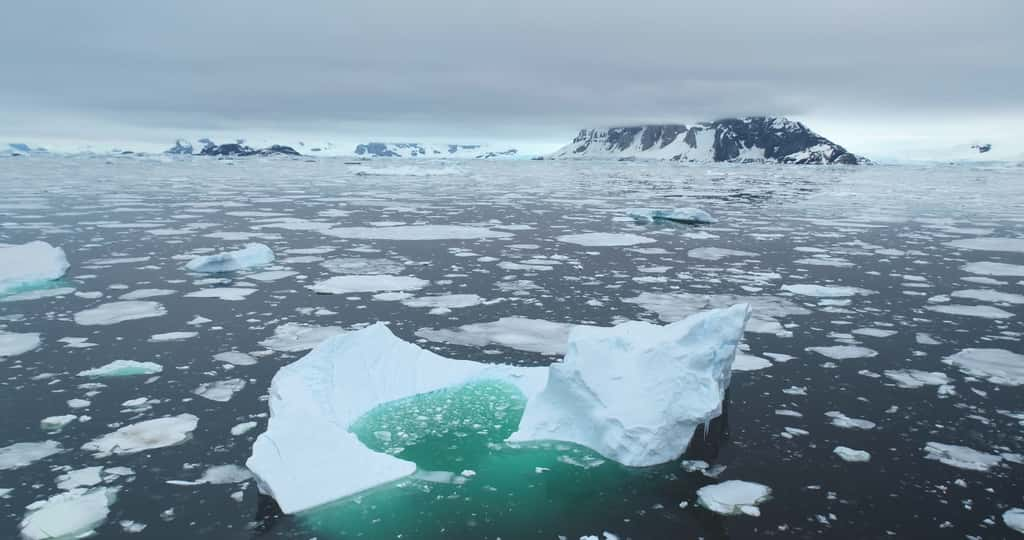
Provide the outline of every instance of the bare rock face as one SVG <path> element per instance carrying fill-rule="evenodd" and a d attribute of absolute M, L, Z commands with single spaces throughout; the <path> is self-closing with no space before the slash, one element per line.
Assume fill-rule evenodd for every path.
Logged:
<path fill-rule="evenodd" d="M 648 125 L 582 130 L 570 144 L 553 154 L 551 158 L 598 158 L 628 160 L 639 159 L 657 159 L 690 162 L 759 162 L 801 164 L 863 164 L 868 162 L 865 158 L 854 155 L 841 146 L 817 134 L 801 123 L 778 117 L 747 117 L 724 119 L 687 126 L 682 124 Z"/>

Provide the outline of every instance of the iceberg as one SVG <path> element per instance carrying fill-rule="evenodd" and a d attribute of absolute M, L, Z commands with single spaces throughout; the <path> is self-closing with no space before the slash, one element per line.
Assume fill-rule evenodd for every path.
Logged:
<path fill-rule="evenodd" d="M 512 442 L 550 440 L 572 442 L 589 448 L 626 466 L 651 466 L 676 459 L 684 453 L 697 427 L 720 415 L 722 401 L 731 378 L 731 368 L 751 310 L 748 304 L 739 304 L 726 309 L 706 311 L 666 326 L 634 321 L 607 328 L 581 326 L 574 328 L 569 338 L 569 347 L 563 361 L 550 366 L 546 385 L 535 399 L 528 401 L 519 429 L 508 439 Z"/>
<path fill-rule="evenodd" d="M 270 418 L 266 430 L 256 440 L 246 466 L 253 472 L 261 492 L 274 498 L 283 512 L 293 514 L 415 474 L 417 464 L 368 448 L 351 429 L 358 420 L 381 405 L 454 387 L 490 381 L 511 385 L 527 401 L 524 416 L 509 442 L 563 441 L 579 443 L 628 466 L 659 464 L 681 456 L 697 427 L 719 415 L 732 364 L 751 308 L 744 304 L 725 309 L 706 311 L 665 327 L 636 321 L 610 328 L 580 327 L 571 332 L 565 360 L 550 367 L 526 367 L 448 359 L 397 338 L 383 323 L 327 339 L 301 359 L 280 369 L 272 380 L 269 395 Z"/>
<path fill-rule="evenodd" d="M 153 362 L 141 362 L 130 360 L 116 360 L 105 365 L 96 368 L 80 371 L 77 375 L 85 377 L 118 377 L 140 375 L 152 375 L 162 372 L 162 366 Z"/>
<path fill-rule="evenodd" d="M 265 265 L 274 261 L 274 255 L 271 249 L 263 244 L 251 243 L 239 250 L 219 253 L 212 255 L 195 257 L 185 265 L 186 269 L 195 272 L 211 273 L 230 272 Z"/>
<path fill-rule="evenodd" d="M 24 244 L 18 245 L 0 244 L 0 296 L 36 288 L 48 286 L 48 282 L 56 280 L 63 276 L 70 266 L 63 249 L 41 241 L 35 241 Z"/>
<path fill-rule="evenodd" d="M 686 224 L 709 224 L 717 222 L 709 213 L 702 209 L 690 207 L 682 207 L 684 208 L 666 209 L 638 208 L 626 209 L 626 214 L 641 222 L 668 221 Z"/>

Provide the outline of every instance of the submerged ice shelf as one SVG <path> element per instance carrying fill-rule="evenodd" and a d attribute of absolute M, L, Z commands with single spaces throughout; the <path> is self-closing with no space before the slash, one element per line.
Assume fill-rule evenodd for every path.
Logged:
<path fill-rule="evenodd" d="M 414 474 L 415 463 L 369 449 L 350 428 L 365 415 L 383 404 L 477 382 L 492 381 L 507 384 L 522 394 L 527 407 L 517 432 L 508 439 L 515 442 L 558 441 L 577 443 L 627 466 L 657 465 L 680 457 L 697 427 L 720 415 L 721 402 L 730 379 L 732 363 L 751 309 L 746 304 L 703 312 L 664 327 L 636 321 L 609 328 L 579 327 L 570 334 L 567 358 L 551 367 L 522 367 L 448 359 L 397 338 L 383 323 L 328 339 L 298 361 L 280 369 L 271 384 L 269 404 L 271 415 L 266 431 L 258 437 L 246 465 L 254 472 L 262 492 L 274 497 L 285 514 L 303 511 Z M 615 351 L 614 363 L 609 364 L 608 349 Z"/>

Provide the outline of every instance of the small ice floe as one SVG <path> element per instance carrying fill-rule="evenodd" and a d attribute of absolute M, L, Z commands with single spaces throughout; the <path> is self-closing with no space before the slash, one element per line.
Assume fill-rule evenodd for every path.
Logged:
<path fill-rule="evenodd" d="M 875 428 L 876 424 L 868 420 L 848 417 L 842 413 L 837 411 L 829 411 L 824 414 L 831 419 L 831 424 L 837 427 L 848 429 L 854 429 L 869 430 Z"/>
<path fill-rule="evenodd" d="M 40 428 L 44 431 L 55 433 L 60 431 L 71 422 L 79 418 L 77 415 L 67 414 L 69 415 L 56 415 L 43 418 L 40 422 Z"/>
<path fill-rule="evenodd" d="M 965 374 L 983 379 L 995 384 L 1009 386 L 1017 386 L 1024 385 L 1024 355 L 1003 349 L 993 348 L 968 348 L 943 359 L 943 363 L 956 367 Z"/>
<path fill-rule="evenodd" d="M 70 266 L 63 249 L 41 241 L 35 241 L 24 244 L 18 245 L 0 245 L 0 296 L 26 291 L 31 289 L 49 286 L 49 282 L 60 279 Z"/>
<path fill-rule="evenodd" d="M 495 321 L 484 323 L 474 323 L 451 329 L 421 329 L 416 332 L 417 336 L 433 341 L 468 346 L 482 347 L 494 344 L 525 351 L 546 354 L 563 354 L 571 331 L 575 325 L 564 323 L 518 317 L 505 317 Z"/>
<path fill-rule="evenodd" d="M 889 330 L 874 328 L 860 328 L 854 329 L 851 333 L 853 334 L 879 338 L 886 338 L 897 334 L 898 332 L 894 330 Z"/>
<path fill-rule="evenodd" d="M 479 305 L 485 302 L 483 298 L 475 294 L 447 294 L 445 295 L 435 295 L 410 298 L 401 300 L 402 304 L 409 307 L 420 308 L 430 308 L 430 314 L 440 315 L 448 313 L 453 309 L 469 307 Z"/>
<path fill-rule="evenodd" d="M 36 349 L 41 343 L 40 333 L 17 333 L 0 331 L 0 358 L 16 356 Z"/>
<path fill-rule="evenodd" d="M 140 300 L 171 295 L 177 293 L 177 290 L 167 289 L 138 289 L 119 296 L 119 300 Z"/>
<path fill-rule="evenodd" d="M 178 331 L 176 332 L 171 332 L 152 335 L 149 339 L 150 342 L 156 342 L 154 343 L 162 342 L 179 341 L 192 338 L 198 336 L 198 332 L 190 331 Z"/>
<path fill-rule="evenodd" d="M 1018 265 L 994 262 L 975 262 L 964 265 L 962 269 L 967 272 L 980 275 L 1006 277 L 1024 277 L 1024 265 Z"/>
<path fill-rule="evenodd" d="M 250 431 L 258 426 L 258 422 L 253 421 L 246 422 L 240 423 L 232 427 L 230 430 L 231 435 L 236 436 L 240 436 Z"/>
<path fill-rule="evenodd" d="M 837 455 L 846 462 L 866 462 L 870 461 L 871 457 L 870 453 L 866 451 L 853 449 L 843 446 L 836 446 L 833 451 Z"/>
<path fill-rule="evenodd" d="M 319 326 L 296 323 L 286 323 L 275 328 L 273 336 L 258 343 L 269 349 L 281 352 L 298 352 L 312 349 L 321 342 L 331 337 L 346 333 L 345 329 L 335 326 Z"/>
<path fill-rule="evenodd" d="M 772 366 L 773 364 L 769 360 L 753 355 L 742 353 L 737 353 L 732 368 L 733 371 L 754 371 L 764 369 Z"/>
<path fill-rule="evenodd" d="M 16 302 L 33 300 L 63 296 L 73 293 L 82 298 L 99 298 L 103 294 L 98 292 L 86 293 L 75 293 L 76 289 L 72 287 L 52 287 L 50 288 L 40 288 L 4 296 L 0 296 L 0 303 Z M 48 286 L 44 284 L 39 286 Z"/>
<path fill-rule="evenodd" d="M 82 487 L 91 487 L 101 483 L 103 480 L 102 473 L 104 468 L 100 466 L 94 466 L 69 471 L 57 477 L 56 482 L 58 488 L 65 491 Z"/>
<path fill-rule="evenodd" d="M 974 317 L 989 319 L 999 319 L 1012 318 L 1014 314 L 996 307 L 984 305 L 967 305 L 951 304 L 949 305 L 929 305 L 924 308 L 931 311 L 945 314 Z"/>
<path fill-rule="evenodd" d="M 1012 508 L 1002 513 L 1002 518 L 1005 524 L 1011 529 L 1024 534 L 1024 509 L 1020 508 Z"/>
<path fill-rule="evenodd" d="M 851 345 L 836 345 L 834 346 L 818 346 L 805 348 L 805 350 L 820 354 L 834 360 L 845 360 L 859 358 L 871 358 L 877 356 L 877 351 L 866 347 Z"/>
<path fill-rule="evenodd" d="M 117 488 L 102 487 L 88 490 L 80 488 L 58 494 L 48 499 L 30 504 L 26 509 L 30 510 L 20 524 L 22 538 L 26 540 L 59 540 L 92 536 L 94 530 L 105 522 L 109 512 L 109 507 L 116 500 Z"/>
<path fill-rule="evenodd" d="M 617 247 L 630 246 L 651 243 L 657 241 L 651 238 L 629 233 L 581 233 L 579 234 L 562 235 L 555 238 L 561 242 L 574 244 L 589 247 Z"/>
<path fill-rule="evenodd" d="M 498 231 L 483 227 L 448 225 L 406 225 L 391 227 L 343 227 L 326 229 L 319 232 L 325 235 L 339 238 L 373 240 L 427 241 L 432 240 L 466 240 L 513 237 L 512 233 Z"/>
<path fill-rule="evenodd" d="M 227 351 L 213 355 L 213 359 L 217 361 L 238 366 L 242 366 L 255 365 L 257 362 L 256 358 L 248 354 L 237 351 Z"/>
<path fill-rule="evenodd" d="M 1003 462 L 1003 456 L 981 452 L 968 447 L 934 442 L 928 442 L 924 448 L 926 459 L 935 460 L 947 465 L 962 469 L 985 472 Z"/>
<path fill-rule="evenodd" d="M 193 393 L 211 401 L 226 402 L 230 400 L 235 393 L 243 389 L 247 383 L 242 379 L 229 379 L 227 380 L 204 383 L 195 389 Z"/>
<path fill-rule="evenodd" d="M 404 291 L 421 289 L 429 285 L 429 281 L 409 276 L 398 276 L 377 274 L 375 275 L 356 275 L 336 276 L 317 283 L 309 287 L 313 291 L 322 294 L 339 294 L 390 291 Z"/>
<path fill-rule="evenodd" d="M 905 369 L 901 370 L 888 370 L 884 371 L 884 375 L 896 382 L 898 386 L 902 388 L 913 389 L 920 388 L 927 385 L 934 386 L 939 386 L 948 385 L 951 381 L 948 376 L 940 372 L 930 372 L 912 369 Z"/>
<path fill-rule="evenodd" d="M 716 513 L 726 515 L 737 515 L 760 516 L 758 505 L 770 499 L 771 489 L 765 485 L 751 482 L 736 480 L 730 480 L 717 484 L 713 484 L 700 488 L 697 492 L 698 504 Z"/>
<path fill-rule="evenodd" d="M 239 483 L 247 481 L 252 478 L 252 473 L 248 470 L 235 464 L 228 464 L 209 467 L 200 478 L 194 481 L 170 480 L 166 482 L 167 484 L 190 486 L 206 484 L 219 485 Z"/>
<path fill-rule="evenodd" d="M 644 308 L 657 314 L 660 320 L 667 322 L 674 322 L 706 309 L 727 307 L 739 303 L 748 303 L 753 309 L 753 314 L 746 328 L 747 332 L 772 334 L 782 337 L 791 337 L 792 333 L 784 327 L 778 318 L 796 315 L 810 315 L 811 311 L 788 300 L 773 296 L 710 295 L 685 293 L 654 293 L 644 292 L 636 297 L 623 299 L 625 302 L 637 304 Z"/>
<path fill-rule="evenodd" d="M 327 260 L 321 263 L 323 267 L 332 273 L 349 275 L 367 275 L 390 274 L 400 274 L 405 268 L 405 264 L 399 261 L 383 258 L 340 257 Z"/>
<path fill-rule="evenodd" d="M 682 207 L 671 209 L 635 208 L 627 209 L 626 214 L 640 222 L 666 221 L 687 224 L 709 224 L 717 222 L 709 213 L 702 209 L 691 207 Z"/>
<path fill-rule="evenodd" d="M 839 286 L 828 286 L 809 284 L 794 284 L 792 285 L 783 285 L 781 289 L 788 292 L 799 295 L 804 296 L 824 298 L 838 298 L 849 297 L 857 295 L 868 295 L 876 293 L 873 291 L 857 287 Z"/>
<path fill-rule="evenodd" d="M 0 447 L 0 470 L 9 470 L 16 469 L 27 466 L 34 462 L 64 451 L 57 441 L 46 441 L 38 442 L 25 442 L 17 443 L 4 447 Z"/>
<path fill-rule="evenodd" d="M 1009 252 L 1024 253 L 1024 238 L 986 237 L 978 237 L 951 241 L 945 243 L 946 245 L 962 249 L 985 251 Z"/>
<path fill-rule="evenodd" d="M 693 258 L 714 261 L 729 257 L 755 257 L 759 255 L 753 252 L 713 247 L 702 247 L 689 250 L 687 256 Z"/>
<path fill-rule="evenodd" d="M 110 325 L 126 321 L 166 315 L 167 311 L 162 304 L 154 301 L 116 301 L 103 304 L 96 307 L 74 313 L 74 320 L 77 324 L 86 326 L 95 325 Z"/>
<path fill-rule="evenodd" d="M 257 291 L 258 289 L 246 287 L 216 287 L 212 288 L 202 289 L 186 294 L 185 297 L 192 298 L 215 298 L 227 301 L 241 301 L 251 294 Z"/>
<path fill-rule="evenodd" d="M 1004 292 L 988 289 L 967 289 L 952 292 L 950 296 L 957 298 L 966 298 L 985 302 L 1009 304 L 1024 304 L 1024 295 Z"/>
<path fill-rule="evenodd" d="M 243 249 L 219 253 L 212 255 L 195 257 L 186 264 L 185 268 L 190 271 L 208 273 L 231 272 L 268 264 L 274 261 L 273 251 L 265 244 L 252 243 L 246 245 Z"/>
<path fill-rule="evenodd" d="M 271 270 L 268 271 L 250 274 L 246 275 L 245 278 L 262 282 L 272 282 L 299 274 L 298 272 L 287 270 Z"/>
<path fill-rule="evenodd" d="M 103 366 L 79 372 L 77 375 L 87 377 L 118 377 L 142 375 L 152 375 L 162 372 L 162 365 L 152 362 L 141 362 L 130 360 L 115 360 Z"/>
<path fill-rule="evenodd" d="M 198 424 L 198 418 L 191 414 L 182 414 L 175 416 L 164 417 L 144 421 L 122 427 L 111 433 L 104 435 L 84 444 L 81 448 L 86 451 L 93 452 L 96 457 L 104 457 L 112 455 L 131 454 L 147 450 L 172 446 L 186 442 Z"/>

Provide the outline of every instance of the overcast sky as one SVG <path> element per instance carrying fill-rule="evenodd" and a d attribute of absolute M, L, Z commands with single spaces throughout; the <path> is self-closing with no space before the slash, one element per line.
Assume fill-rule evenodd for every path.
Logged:
<path fill-rule="evenodd" d="M 850 149 L 869 153 L 887 145 L 939 146 L 990 139 L 1007 145 L 1024 142 L 1024 0 L 689 1 L 641 2 L 595 0 L 415 1 L 359 2 L 343 1 L 76 1 L 7 1 L 0 17 L 0 138 L 46 142 L 50 140 L 137 141 L 169 145 L 175 137 L 207 133 L 243 137 L 258 133 L 276 133 L 350 141 L 392 139 L 462 142 L 498 141 L 541 147 L 566 143 L 580 127 L 651 122 L 684 122 L 747 114 L 791 115 Z"/>

